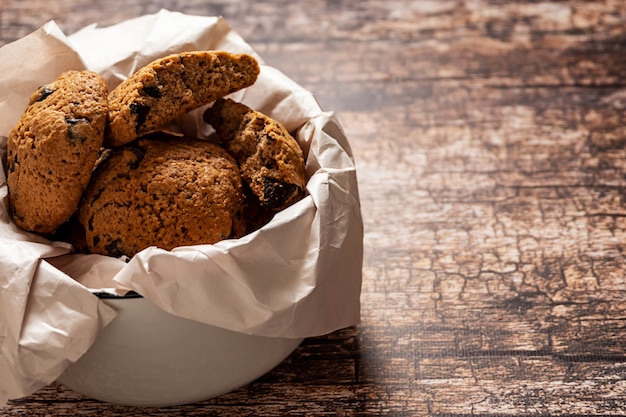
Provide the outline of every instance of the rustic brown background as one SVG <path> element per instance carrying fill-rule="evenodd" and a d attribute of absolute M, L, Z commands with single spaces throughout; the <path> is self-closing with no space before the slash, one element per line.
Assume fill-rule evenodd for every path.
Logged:
<path fill-rule="evenodd" d="M 351 0 L 301 1 L 202 1 L 0 0 L 0 44 L 13 41 L 53 18 L 68 34 L 94 21 L 106 25 L 164 8 L 193 14 L 222 15 L 272 65 L 315 93 L 324 108 L 337 111 L 353 146 L 358 168 L 365 228 L 365 251 L 361 325 L 307 340 L 289 359 L 267 375 L 239 390 L 196 405 L 146 410 L 103 404 L 83 397 L 55 384 L 0 410 L 2 416 L 260 415 L 531 416 L 593 416 L 626 415 L 626 296 L 624 251 L 626 243 L 626 124 L 626 2 L 619 0 L 593 1 L 434 0 L 361 1 Z"/>

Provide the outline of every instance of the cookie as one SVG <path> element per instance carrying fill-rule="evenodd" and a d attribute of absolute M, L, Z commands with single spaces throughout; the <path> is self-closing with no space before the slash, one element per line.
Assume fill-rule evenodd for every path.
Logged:
<path fill-rule="evenodd" d="M 158 129 L 163 125 L 192 110 L 250 85 L 256 81 L 260 70 L 257 62 L 251 55 L 230 53 L 223 51 L 197 51 L 171 55 L 157 60 L 140 69 L 111 92 L 109 96 L 109 127 L 105 140 L 107 146 L 119 146 Z"/>
<path fill-rule="evenodd" d="M 157 132 L 112 150 L 109 156 L 98 165 L 81 202 L 78 218 L 85 230 L 87 246 L 90 252 L 114 256 L 126 255 L 130 257 L 148 246 L 157 246 L 167 250 L 184 245 L 209 244 L 240 235 L 239 222 L 240 211 L 243 198 L 241 177 L 238 166 L 231 156 L 220 146 L 203 140 L 172 136 Z"/>
<path fill-rule="evenodd" d="M 233 156 L 240 166 L 242 177 L 259 200 L 262 207 L 274 210 L 280 210 L 292 204 L 302 197 L 306 185 L 304 160 L 302 150 L 296 141 L 280 123 L 261 113 L 230 99 L 219 99 L 203 113 L 204 121 L 213 126 L 219 139 L 228 152 Z"/>
<path fill-rule="evenodd" d="M 26 230 L 47 234 L 53 233 L 59 226 L 68 220 L 77 209 L 83 191 L 87 185 L 103 139 L 107 115 L 107 98 L 108 92 L 104 79 L 94 72 L 86 71 L 69 71 L 62 74 L 52 83 L 42 86 L 31 96 L 26 109 L 17 124 L 9 134 L 7 146 L 7 178 L 11 214 L 17 225 Z"/>

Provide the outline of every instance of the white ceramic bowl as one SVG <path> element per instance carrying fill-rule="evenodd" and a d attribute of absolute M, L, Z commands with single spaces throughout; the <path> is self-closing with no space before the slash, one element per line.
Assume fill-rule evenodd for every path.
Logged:
<path fill-rule="evenodd" d="M 190 403 L 207 399 L 243 386 L 266 373 L 285 359 L 300 343 L 303 339 L 272 338 L 247 335 L 176 317 L 160 309 L 141 297 L 105 298 L 104 302 L 116 309 L 119 313 L 118 317 L 104 329 L 87 353 L 65 371 L 59 381 L 73 390 L 95 399 L 118 404 L 138 406 L 163 406 Z"/>

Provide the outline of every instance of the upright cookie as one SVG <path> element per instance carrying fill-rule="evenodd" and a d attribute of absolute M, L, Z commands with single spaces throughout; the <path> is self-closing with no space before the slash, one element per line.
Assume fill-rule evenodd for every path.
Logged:
<path fill-rule="evenodd" d="M 171 55 L 157 60 L 140 69 L 111 92 L 109 96 L 109 128 L 105 141 L 106 146 L 119 146 L 158 129 L 164 124 L 196 108 L 209 103 L 221 97 L 251 85 L 256 81 L 260 70 L 257 62 L 252 56 L 245 54 L 234 54 L 222 51 L 198 51 Z"/>
<path fill-rule="evenodd" d="M 83 191 L 88 183 L 103 140 L 107 114 L 107 89 L 104 79 L 94 72 L 84 71 L 69 71 L 62 74 L 52 83 L 40 87 L 30 98 L 27 108 L 8 137 L 8 170 L 7 177 L 11 213 L 16 224 L 26 230 L 47 234 L 52 233 L 76 211 Z"/>
<path fill-rule="evenodd" d="M 214 127 L 224 146 L 240 165 L 242 177 L 259 200 L 262 207 L 279 210 L 293 203 L 302 197 L 306 182 L 303 154 L 297 142 L 281 124 L 265 115 L 231 99 L 220 99 L 215 102 L 213 106 L 204 112 L 204 120 Z"/>
<path fill-rule="evenodd" d="M 239 227 L 239 216 L 243 199 L 241 177 L 237 164 L 227 152 L 218 145 L 202 140 L 169 136 L 158 132 L 113 150 L 108 158 L 98 165 L 81 202 L 78 217 L 86 232 L 86 241 L 90 252 L 114 256 L 126 255 L 131 257 L 140 250 L 153 245 L 168 250 L 181 245 L 209 244 L 231 237 L 239 237 L 242 233 Z"/>

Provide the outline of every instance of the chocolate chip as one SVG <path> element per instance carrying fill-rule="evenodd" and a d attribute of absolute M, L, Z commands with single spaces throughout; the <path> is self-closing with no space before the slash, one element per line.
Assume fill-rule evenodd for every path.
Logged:
<path fill-rule="evenodd" d="M 279 208 L 287 202 L 292 196 L 300 191 L 300 187 L 296 185 L 267 177 L 264 177 L 263 182 L 264 194 L 264 198 L 262 202 L 262 206 L 273 209 Z"/>
<path fill-rule="evenodd" d="M 80 144 L 84 143 L 87 138 L 87 136 L 81 133 L 86 126 L 87 128 L 89 124 L 89 120 L 85 118 L 66 118 L 66 122 L 68 129 L 67 138 L 70 142 Z"/>
<path fill-rule="evenodd" d="M 130 108 L 131 112 L 136 115 L 136 130 L 138 133 L 143 125 L 144 125 L 151 108 L 146 105 L 138 103 L 131 103 Z"/>
<path fill-rule="evenodd" d="M 128 165 L 130 169 L 137 169 L 141 163 L 145 156 L 147 151 L 145 148 L 133 144 L 127 148 L 134 154 L 135 158 L 135 159 L 131 161 L 129 161 Z"/>
<path fill-rule="evenodd" d="M 41 87 L 40 88 L 40 92 L 38 97 L 36 101 L 38 102 L 44 100 L 49 96 L 55 91 L 55 89 L 48 86 L 43 86 Z"/>
<path fill-rule="evenodd" d="M 119 256 L 124 255 L 123 249 L 121 246 L 121 241 L 119 238 L 112 241 L 105 246 L 105 250 L 112 256 Z"/>
<path fill-rule="evenodd" d="M 160 98 L 161 96 L 161 92 L 158 86 L 145 86 L 142 88 L 142 92 L 146 95 L 155 98 Z"/>

